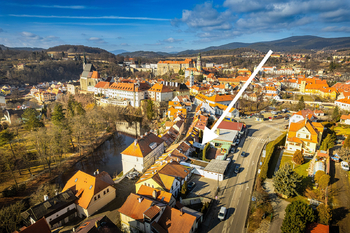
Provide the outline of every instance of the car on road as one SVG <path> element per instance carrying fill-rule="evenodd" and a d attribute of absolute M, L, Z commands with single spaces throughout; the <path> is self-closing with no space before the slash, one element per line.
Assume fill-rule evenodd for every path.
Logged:
<path fill-rule="evenodd" d="M 235 147 L 232 147 L 230 151 L 230 153 L 235 153 L 236 149 Z"/>
<path fill-rule="evenodd" d="M 229 161 L 230 164 L 232 160 L 232 158 L 230 157 L 225 159 L 227 160 L 225 161 Z"/>
<path fill-rule="evenodd" d="M 196 184 L 193 180 L 192 182 L 189 182 L 187 186 L 188 191 L 189 191 L 193 190 Z"/>
<path fill-rule="evenodd" d="M 238 174 L 240 170 L 240 166 L 238 165 L 237 165 L 234 170 L 235 173 Z"/>
<path fill-rule="evenodd" d="M 343 169 L 347 171 L 349 171 L 349 164 L 347 162 L 343 161 L 341 163 L 342 170 Z"/>
<path fill-rule="evenodd" d="M 244 157 L 248 154 L 247 153 L 243 151 L 242 150 L 241 156 Z"/>
<path fill-rule="evenodd" d="M 225 218 L 227 210 L 226 207 L 221 207 L 218 215 L 218 217 L 222 222 Z"/>

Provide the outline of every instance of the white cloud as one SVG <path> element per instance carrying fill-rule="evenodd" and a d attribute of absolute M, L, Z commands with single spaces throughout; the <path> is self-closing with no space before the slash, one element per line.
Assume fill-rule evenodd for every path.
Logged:
<path fill-rule="evenodd" d="M 300 31 L 311 28 L 316 32 L 321 27 L 325 27 L 327 23 L 342 22 L 346 22 L 350 21 L 350 2 L 341 0 L 333 0 L 331 4 L 328 0 L 225 0 L 222 6 L 214 8 L 211 2 L 207 2 L 196 6 L 191 10 L 186 9 L 182 11 L 182 19 L 173 19 L 172 24 L 176 26 L 186 25 L 188 29 L 182 30 L 188 33 L 194 33 L 200 39 L 194 42 L 206 42 L 223 39 L 236 37 L 244 34 L 263 33 L 274 33 L 296 29 Z"/>
<path fill-rule="evenodd" d="M 322 29 L 322 31 L 329 32 L 350 32 L 350 27 L 342 26 L 343 27 L 333 26 L 328 26 L 330 27 L 326 27 Z"/>
<path fill-rule="evenodd" d="M 167 39 L 162 40 L 164 41 L 162 42 L 174 43 L 183 41 L 183 39 L 175 39 L 171 37 Z"/>

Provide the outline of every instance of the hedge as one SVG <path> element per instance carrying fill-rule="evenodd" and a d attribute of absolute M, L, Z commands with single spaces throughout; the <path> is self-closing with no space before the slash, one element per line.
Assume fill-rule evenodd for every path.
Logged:
<path fill-rule="evenodd" d="M 269 142 L 266 147 L 266 153 L 265 158 L 261 167 L 260 173 L 259 175 L 262 180 L 264 180 L 267 178 L 267 174 L 270 162 L 270 160 L 276 146 L 280 146 L 284 144 L 284 141 L 286 137 L 286 133 L 283 133 L 283 134 L 273 141 Z"/>

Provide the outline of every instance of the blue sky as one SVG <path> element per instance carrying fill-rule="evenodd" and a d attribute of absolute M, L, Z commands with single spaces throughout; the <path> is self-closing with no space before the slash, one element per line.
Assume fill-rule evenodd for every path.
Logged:
<path fill-rule="evenodd" d="M 216 1 L 180 0 L 174 1 L 162 0 L 96 1 L 69 1 L 65 0 L 57 1 L 24 1 L 12 0 L 10 1 L 2 1 L 0 12 L 0 44 L 11 47 L 36 47 L 47 48 L 58 45 L 65 44 L 83 45 L 102 48 L 110 51 L 123 49 L 129 51 L 145 50 L 171 52 L 189 49 L 199 49 L 234 42 L 255 42 L 280 39 L 291 36 L 304 35 L 312 35 L 324 37 L 350 37 L 350 1 L 338 0 L 227 0 Z"/>

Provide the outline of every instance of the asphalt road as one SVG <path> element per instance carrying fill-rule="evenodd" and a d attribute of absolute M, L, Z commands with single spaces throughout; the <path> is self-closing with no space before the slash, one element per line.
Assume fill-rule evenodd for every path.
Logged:
<path fill-rule="evenodd" d="M 217 213 L 213 216 L 216 216 L 221 206 L 225 206 L 228 210 L 225 220 L 221 221 L 216 218 L 212 219 L 207 232 L 219 232 L 221 233 L 232 232 L 236 233 L 245 232 L 245 227 L 247 215 L 255 178 L 258 168 L 257 164 L 264 145 L 267 140 L 273 140 L 281 134 L 285 121 L 283 119 L 275 121 L 258 123 L 245 121 L 247 125 L 252 124 L 249 128 L 247 137 L 242 138 L 238 151 L 233 156 L 233 163 L 230 164 L 226 174 L 227 182 L 226 188 L 219 193 L 221 197 L 219 200 L 218 206 L 215 210 Z M 233 171 L 238 164 L 241 168 L 240 172 L 236 175 Z M 242 151 L 249 153 L 245 158 L 240 155 Z"/>

